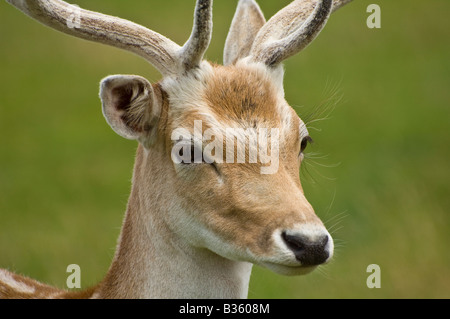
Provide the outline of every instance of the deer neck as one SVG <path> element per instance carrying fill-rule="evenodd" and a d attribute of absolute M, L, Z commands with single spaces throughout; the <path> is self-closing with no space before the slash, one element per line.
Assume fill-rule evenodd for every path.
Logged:
<path fill-rule="evenodd" d="M 153 159 L 144 159 L 148 156 L 142 146 L 139 146 L 134 173 L 132 189 L 115 256 L 109 271 L 103 282 L 98 287 L 97 292 L 93 297 L 128 298 L 246 298 L 252 265 L 250 263 L 228 260 L 206 249 L 192 246 L 172 231 L 162 217 L 167 215 L 169 209 L 176 209 L 170 201 L 173 196 L 162 187 L 167 181 L 167 177 L 148 163 L 159 163 Z M 145 173 L 146 185 L 144 189 L 141 184 L 142 178 Z"/>

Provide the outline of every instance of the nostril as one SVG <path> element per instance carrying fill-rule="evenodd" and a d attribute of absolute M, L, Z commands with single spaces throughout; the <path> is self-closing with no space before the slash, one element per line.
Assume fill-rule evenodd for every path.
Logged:
<path fill-rule="evenodd" d="M 329 253 L 326 246 L 329 240 L 328 235 L 323 235 L 316 238 L 311 238 L 305 235 L 290 235 L 283 231 L 282 237 L 287 246 L 294 254 L 297 260 L 301 262 L 303 266 L 304 265 L 318 265 L 323 263 L 329 258 Z"/>
<path fill-rule="evenodd" d="M 302 236 L 298 236 L 288 235 L 284 231 L 282 234 L 283 239 L 289 248 L 294 251 L 294 252 L 303 250 L 305 247 L 304 241 L 305 243 L 305 241 L 303 237 Z"/>

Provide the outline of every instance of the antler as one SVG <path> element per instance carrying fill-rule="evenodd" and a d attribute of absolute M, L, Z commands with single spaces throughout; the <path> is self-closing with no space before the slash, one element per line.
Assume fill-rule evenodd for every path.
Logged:
<path fill-rule="evenodd" d="M 339 8 L 352 1 L 354 0 L 333 0 L 333 4 L 332 13 L 339 9 Z"/>
<path fill-rule="evenodd" d="M 325 25 L 331 13 L 352 0 L 296 0 L 274 15 L 261 29 L 256 37 L 251 50 L 250 55 L 254 61 L 261 62 L 269 66 L 276 66 L 286 59 L 302 50 L 316 38 Z"/>
<path fill-rule="evenodd" d="M 318 34 L 321 31 L 329 17 L 332 7 L 332 0 L 321 0 L 317 1 L 309 0 L 298 0 L 293 2 L 275 15 L 263 26 L 255 40 L 254 45 L 251 51 L 251 55 L 255 61 L 262 62 L 270 66 L 276 65 L 305 48 Z M 316 3 L 313 13 L 310 15 L 311 9 Z"/>
<path fill-rule="evenodd" d="M 86 10 L 59 0 L 6 0 L 29 16 L 52 28 L 77 37 L 113 46 L 133 52 L 146 59 L 164 75 L 173 75 L 197 67 L 201 61 L 209 43 L 212 31 L 212 0 L 197 0 L 194 27 L 190 38 L 182 48 L 171 40 L 153 31 L 135 23 L 119 18 Z"/>
<path fill-rule="evenodd" d="M 212 4 L 213 0 L 198 0 L 196 6 L 193 29 L 190 38 L 183 47 L 181 51 L 181 55 L 183 59 L 183 64 L 186 69 L 192 69 L 199 65 L 199 64 L 203 58 L 204 54 L 209 46 L 211 40 L 212 30 Z"/>

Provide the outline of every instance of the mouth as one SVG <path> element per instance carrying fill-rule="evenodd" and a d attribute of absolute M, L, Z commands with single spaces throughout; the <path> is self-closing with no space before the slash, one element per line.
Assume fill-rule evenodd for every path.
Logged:
<path fill-rule="evenodd" d="M 271 262 L 262 262 L 264 263 L 260 263 L 260 265 L 268 269 L 269 269 L 278 274 L 288 276 L 296 276 L 305 275 L 310 273 L 318 267 L 318 265 L 309 266 L 305 266 L 299 265 L 298 266 L 288 265 L 279 264 Z"/>
<path fill-rule="evenodd" d="M 272 234 L 273 246 L 270 256 L 266 256 L 258 260 L 258 264 L 279 274 L 289 276 L 295 276 L 304 275 L 310 273 L 320 265 L 328 263 L 331 259 L 333 255 L 334 245 L 332 238 L 323 226 L 312 224 L 304 224 L 287 230 L 283 229 L 279 229 Z"/>

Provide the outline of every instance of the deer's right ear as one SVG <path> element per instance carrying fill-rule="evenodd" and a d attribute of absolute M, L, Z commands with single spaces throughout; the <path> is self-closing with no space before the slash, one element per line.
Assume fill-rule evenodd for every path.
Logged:
<path fill-rule="evenodd" d="M 100 96 L 102 103 L 103 113 L 108 123 L 116 133 L 125 138 L 139 141 L 145 143 L 151 138 L 152 132 L 156 131 L 156 126 L 161 110 L 161 102 L 157 99 L 152 86 L 145 78 L 132 75 L 116 75 L 107 77 L 101 81 Z"/>

